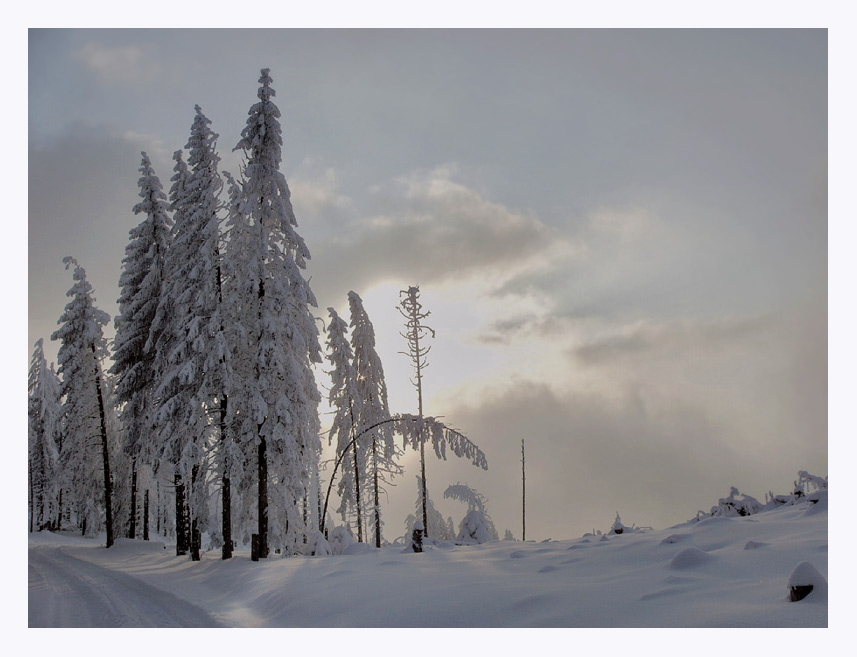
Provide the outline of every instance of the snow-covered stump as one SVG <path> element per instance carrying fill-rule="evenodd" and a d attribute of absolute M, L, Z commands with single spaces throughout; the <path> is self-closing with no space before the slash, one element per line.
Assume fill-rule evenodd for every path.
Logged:
<path fill-rule="evenodd" d="M 424 532 L 425 532 L 423 523 L 419 520 L 414 523 L 414 528 L 411 539 L 411 548 L 413 552 L 420 553 L 423 551 L 423 547 L 422 543 Z"/>
<path fill-rule="evenodd" d="M 788 583 L 789 591 L 789 601 L 794 602 L 801 601 L 814 591 L 816 591 L 816 597 L 826 597 L 827 589 L 827 582 L 821 573 L 810 563 L 806 561 L 802 561 L 795 568 L 790 575 Z"/>

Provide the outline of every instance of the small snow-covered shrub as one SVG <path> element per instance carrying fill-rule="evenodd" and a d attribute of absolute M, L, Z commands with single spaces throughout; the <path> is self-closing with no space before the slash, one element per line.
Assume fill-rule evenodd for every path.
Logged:
<path fill-rule="evenodd" d="M 610 535 L 620 535 L 624 533 L 638 533 L 647 530 L 651 530 L 651 527 L 638 527 L 634 524 L 629 527 L 624 525 L 622 522 L 618 512 L 617 513 L 614 522 L 607 534 Z"/>
<path fill-rule="evenodd" d="M 456 538 L 457 543 L 471 544 L 475 543 L 480 544 L 494 539 L 489 529 L 487 520 L 484 514 L 477 510 L 473 509 L 467 513 L 461 522 L 459 532 Z"/>
<path fill-rule="evenodd" d="M 316 530 L 308 536 L 308 541 L 305 550 L 305 554 L 312 556 L 328 556 L 332 554 L 332 548 L 321 532 Z"/>
<path fill-rule="evenodd" d="M 718 505 L 711 508 L 711 517 L 726 517 L 747 516 L 755 514 L 761 511 L 763 506 L 758 500 L 748 495 L 741 494 L 739 490 L 733 486 L 731 489 L 729 497 L 720 499 Z"/>
<path fill-rule="evenodd" d="M 828 484 L 828 479 L 813 475 L 805 471 L 798 471 L 799 479 L 796 488 L 799 487 L 804 494 L 823 490 L 827 490 Z"/>
<path fill-rule="evenodd" d="M 466 484 L 457 483 L 448 487 L 444 493 L 444 498 L 449 499 L 456 499 L 465 503 L 468 505 L 468 515 L 474 510 L 482 515 L 482 523 L 487 531 L 490 540 L 499 540 L 499 536 L 492 520 L 487 511 L 485 497 L 473 489 Z M 459 533 L 456 539 L 458 542 L 462 542 L 461 535 L 466 517 L 459 526 Z"/>
<path fill-rule="evenodd" d="M 332 554 L 338 555 L 344 554 L 346 549 L 356 541 L 350 529 L 346 526 L 338 526 L 330 532 L 329 543 Z"/>

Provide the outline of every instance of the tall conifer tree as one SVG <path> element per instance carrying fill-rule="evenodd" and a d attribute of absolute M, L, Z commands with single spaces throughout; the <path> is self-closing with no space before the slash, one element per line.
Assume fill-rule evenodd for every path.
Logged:
<path fill-rule="evenodd" d="M 48 368 L 43 349 L 43 340 L 39 339 L 35 344 L 28 377 L 28 446 L 31 506 L 30 531 L 58 523 L 59 517 L 59 451 L 61 444 L 61 407 L 60 382 L 52 367 Z"/>
<path fill-rule="evenodd" d="M 101 362 L 107 355 L 107 346 L 101 329 L 109 322 L 109 315 L 95 307 L 91 284 L 87 281 L 85 271 L 74 258 L 66 257 L 64 261 L 67 268 L 74 266 L 74 285 L 66 295 L 73 298 L 58 321 L 60 328 L 52 334 L 51 339 L 62 341 L 58 353 L 59 373 L 62 377 L 63 411 L 65 430 L 63 445 L 63 466 L 69 474 L 69 490 L 72 494 L 79 521 L 85 534 L 94 535 L 100 523 L 100 510 L 104 511 L 106 518 L 107 548 L 112 546 L 114 538 L 111 477 L 107 430 L 107 404 Z M 100 462 L 103 488 L 99 486 L 98 477 L 99 467 L 98 451 L 92 449 L 94 440 L 100 439 Z"/>
<path fill-rule="evenodd" d="M 320 446 L 317 408 L 320 398 L 310 365 L 322 361 L 317 327 L 309 308 L 317 306 L 315 297 L 301 272 L 310 256 L 304 240 L 296 231 L 297 224 L 286 179 L 280 171 L 282 141 L 279 110 L 272 100 L 275 95 L 268 69 L 262 69 L 257 103 L 251 107 L 242 137 L 236 147 L 246 153 L 244 197 L 250 235 L 252 278 L 247 282 L 254 288 L 246 301 L 252 308 L 247 318 L 253 370 L 247 412 L 256 427 L 257 487 L 257 517 L 261 556 L 268 556 L 269 498 L 276 499 L 270 532 L 285 551 L 296 551 L 304 535 L 304 523 L 300 500 L 306 496 Z"/>
<path fill-rule="evenodd" d="M 168 204 L 159 179 L 153 169 L 147 154 L 143 151 L 138 184 L 142 200 L 133 207 L 133 213 L 145 216 L 140 224 L 129 232 L 130 241 L 126 248 L 120 280 L 119 315 L 115 318 L 116 336 L 114 340 L 113 365 L 109 371 L 117 377 L 115 391 L 117 402 L 123 404 L 121 413 L 126 449 L 132 464 L 132 482 L 129 538 L 136 538 L 136 519 L 138 503 L 136 497 L 137 472 L 141 463 L 151 468 L 158 445 L 153 434 L 154 392 L 156 381 L 154 339 L 150 339 L 164 276 L 165 259 L 169 243 L 171 221 L 168 214 Z"/>
<path fill-rule="evenodd" d="M 358 397 L 360 401 L 357 426 L 364 429 L 390 417 L 383 367 L 375 348 L 374 328 L 360 296 L 351 290 L 348 294 L 351 319 L 351 342 Z M 375 546 L 381 547 L 381 532 L 380 495 L 383 483 L 387 482 L 388 477 L 401 473 L 401 469 L 395 460 L 397 449 L 394 443 L 394 434 L 391 424 L 378 426 L 372 433 L 367 435 L 362 449 L 367 454 L 366 463 L 373 513 Z"/>

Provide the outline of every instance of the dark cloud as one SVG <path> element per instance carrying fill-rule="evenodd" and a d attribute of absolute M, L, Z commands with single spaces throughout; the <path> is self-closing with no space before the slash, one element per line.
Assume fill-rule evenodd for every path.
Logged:
<path fill-rule="evenodd" d="M 132 208 L 138 199 L 137 181 L 141 150 L 146 147 L 146 140 L 139 136 L 118 134 L 115 128 L 78 124 L 66 131 L 62 138 L 29 145 L 28 292 L 30 349 L 37 338 L 44 338 L 48 355 L 55 351 L 56 345 L 49 340 L 67 301 L 64 294 L 72 285 L 71 274 L 64 272 L 62 257 L 73 254 L 83 266 L 94 288 L 98 306 L 112 316 L 116 311 L 119 272 L 129 230 L 141 220 L 133 214 Z M 162 163 L 159 175 L 168 190 L 170 173 L 162 154 L 149 148 L 154 159 Z"/>
<path fill-rule="evenodd" d="M 408 283 L 431 284 L 463 279 L 474 276 L 502 278 L 510 272 L 540 261 L 554 244 L 558 235 L 534 216 L 513 210 L 491 201 L 454 179 L 454 169 L 442 168 L 403 176 L 375 193 L 370 207 L 363 215 L 366 219 L 354 220 L 331 238 L 315 245 L 312 270 L 319 272 L 314 279 L 322 289 L 364 289 L 373 283 L 392 279 Z"/>

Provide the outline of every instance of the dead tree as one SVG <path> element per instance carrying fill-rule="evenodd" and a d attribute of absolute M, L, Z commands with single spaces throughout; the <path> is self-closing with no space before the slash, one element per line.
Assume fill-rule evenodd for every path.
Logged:
<path fill-rule="evenodd" d="M 399 310 L 406 320 L 406 331 L 400 334 L 408 341 L 408 352 L 399 352 L 411 358 L 415 371 L 415 379 L 411 381 L 417 389 L 418 399 L 418 417 L 423 418 L 422 385 L 422 371 L 428 364 L 426 358 L 431 348 L 420 344 L 421 339 L 425 338 L 428 332 L 435 338 L 435 331 L 431 328 L 422 324 L 422 320 L 430 315 L 430 311 L 423 312 L 419 297 L 419 286 L 412 286 L 405 290 L 400 291 L 400 303 Z M 424 439 L 419 439 L 421 471 L 423 524 L 426 529 L 426 537 L 428 524 L 427 511 L 427 491 L 425 467 L 425 458 Z"/>

